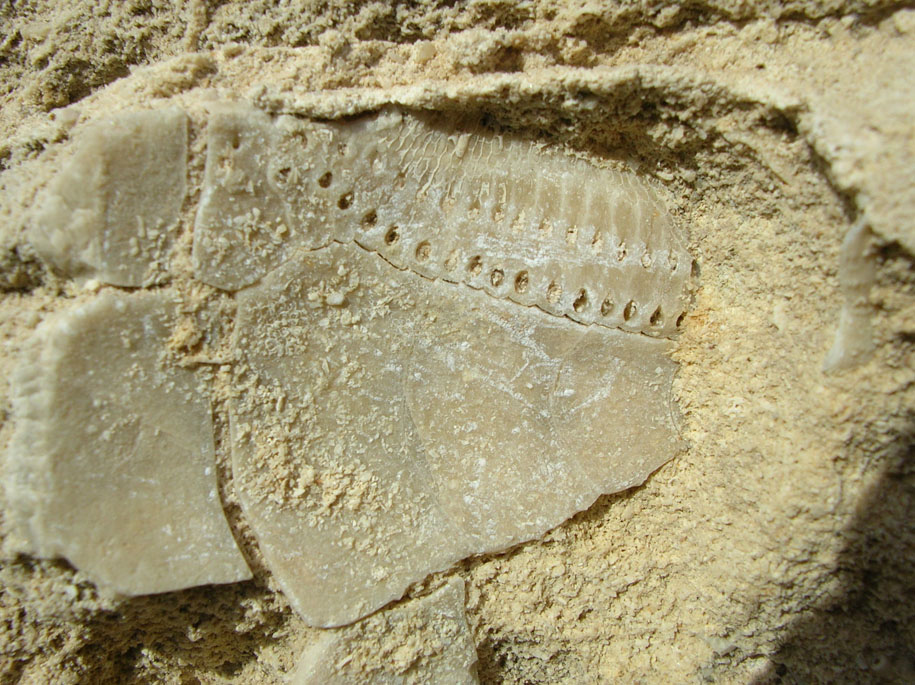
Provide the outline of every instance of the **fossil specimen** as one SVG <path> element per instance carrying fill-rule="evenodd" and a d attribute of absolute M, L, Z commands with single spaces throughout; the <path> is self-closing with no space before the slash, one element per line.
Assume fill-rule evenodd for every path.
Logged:
<path fill-rule="evenodd" d="M 246 389 L 233 400 L 233 468 L 244 509 L 269 564 L 295 607 L 313 625 L 336 625 L 349 622 L 398 597 L 410 583 L 472 554 L 496 550 L 540 535 L 591 503 L 598 495 L 636 485 L 676 451 L 677 439 L 670 408 L 670 387 L 674 368 L 667 341 L 579 324 L 394 268 L 370 252 L 334 244 L 326 249 L 299 253 L 256 285 L 239 293 L 237 351 L 244 362 L 237 385 Z"/>
<path fill-rule="evenodd" d="M 604 168 L 544 145 L 386 108 L 379 113 L 342 122 L 320 122 L 287 115 L 276 116 L 236 103 L 209 106 L 205 171 L 194 222 L 192 262 L 196 279 L 234 293 L 237 310 L 229 410 L 234 485 L 265 560 L 297 611 L 312 625 L 333 626 L 353 622 L 399 597 L 410 584 L 469 555 L 493 551 L 537 537 L 605 494 L 637 485 L 678 450 L 669 341 L 685 312 L 692 259 L 655 190 L 631 173 Z M 176 367 L 165 355 L 170 307 L 165 289 L 158 294 L 106 295 L 41 329 L 42 360 L 32 366 L 41 402 L 19 402 L 17 435 L 41 435 L 34 449 L 20 439 L 11 453 L 13 498 L 34 551 L 63 555 L 106 583 L 133 594 L 248 577 L 213 492 L 211 431 L 204 400 L 192 390 L 193 372 Z M 65 272 L 123 285 L 152 284 L 164 272 L 186 193 L 186 115 L 176 108 L 118 116 L 109 127 L 90 126 L 42 199 L 30 235 L 39 252 Z M 69 485 L 82 479 L 118 482 L 141 499 L 154 492 L 162 499 L 161 526 L 130 528 L 126 514 L 105 521 L 93 535 L 56 536 L 75 500 Z M 124 570 L 119 557 L 103 568 L 95 557 L 109 555 L 120 525 L 131 549 L 158 535 L 148 568 Z M 204 559 L 216 559 L 174 572 L 169 585 L 155 565 Z M 180 557 L 171 534 L 188 541 L 188 559 Z M 91 179 L 84 197 L 73 189 L 79 174 Z M 112 512 L 122 489 L 108 488 Z M 177 523 L 193 521 L 198 538 Z M 169 460 L 188 451 L 179 470 Z M 126 398 L 115 412 L 113 392 Z M 114 343 L 133 339 L 128 352 Z"/>
<path fill-rule="evenodd" d="M 178 107 L 119 115 L 93 124 L 76 137 L 74 152 L 39 202 L 30 238 L 38 253 L 67 275 L 94 278 L 109 284 L 123 286 L 141 286 L 158 280 L 167 268 L 166 262 L 186 190 L 187 116 Z"/>
<path fill-rule="evenodd" d="M 685 289 L 692 265 L 684 243 L 654 192 L 632 174 L 605 169 L 523 140 L 482 133 L 454 133 L 394 109 L 347 123 L 320 123 L 284 116 L 273 123 L 265 113 L 238 105 L 214 114 L 209 123 L 206 180 L 196 223 L 194 253 L 200 279 L 230 291 L 249 285 L 289 258 L 296 248 L 317 249 L 332 242 L 355 242 L 397 266 L 434 278 L 463 283 L 491 294 L 578 321 L 661 335 L 672 335 L 686 304 Z"/>
<path fill-rule="evenodd" d="M 842 243 L 839 271 L 840 289 L 844 299 L 833 344 L 824 361 L 824 371 L 834 371 L 852 367 L 865 361 L 874 350 L 872 319 L 873 308 L 869 301 L 869 294 L 876 277 L 876 266 L 873 250 L 873 235 L 868 225 L 862 220 L 850 228 Z"/>
<path fill-rule="evenodd" d="M 345 628 L 324 633 L 318 641 L 305 650 L 291 679 L 292 685 L 311 685 L 359 682 L 368 682 L 379 685 L 448 683 L 456 685 L 476 683 L 475 665 L 477 657 L 464 614 L 464 582 L 458 578 L 452 578 L 442 587 L 428 595 Z"/>
<path fill-rule="evenodd" d="M 89 303 L 53 316 L 37 329 L 26 357 L 12 381 L 16 426 L 6 466 L 5 489 L 22 549 L 44 556 L 64 556 L 96 581 L 124 594 L 149 594 L 209 583 L 225 583 L 251 578 L 227 524 L 217 495 L 210 408 L 192 372 L 169 364 L 162 354 L 173 324 L 174 303 L 160 292 L 129 295 L 103 293 Z"/>

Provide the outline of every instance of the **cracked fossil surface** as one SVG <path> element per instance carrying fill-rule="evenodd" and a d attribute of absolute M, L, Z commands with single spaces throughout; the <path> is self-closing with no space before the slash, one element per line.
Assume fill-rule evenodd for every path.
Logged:
<path fill-rule="evenodd" d="M 5 489 L 23 547 L 43 556 L 63 556 L 96 581 L 127 595 L 158 593 L 206 583 L 225 583 L 249 579 L 251 574 L 233 538 L 219 501 L 213 457 L 214 445 L 209 403 L 193 373 L 168 362 L 163 353 L 176 317 L 176 302 L 159 292 L 128 295 L 105 292 L 89 302 L 48 318 L 36 331 L 12 385 L 16 427 L 5 474 Z"/>
<path fill-rule="evenodd" d="M 187 113 L 175 106 L 117 115 L 75 136 L 72 154 L 37 200 L 29 237 L 38 253 L 61 275 L 119 287 L 158 286 L 146 293 L 108 288 L 41 325 L 14 384 L 14 436 L 3 471 L 12 524 L 25 551 L 44 556 L 63 556 L 97 582 L 130 595 L 250 578 L 219 504 L 208 393 L 215 380 L 179 363 L 172 350 L 179 295 L 168 274 L 184 245 L 176 236 L 194 224 L 187 262 L 191 276 L 237 307 L 226 391 L 233 486 L 267 566 L 298 613 L 312 626 L 350 624 L 400 597 L 411 584 L 470 555 L 492 552 L 538 537 L 606 494 L 637 485 L 680 449 L 673 392 L 672 340 L 688 304 L 692 260 L 658 190 L 631 172 L 608 168 L 548 145 L 386 106 L 377 113 L 337 122 L 268 114 L 248 104 L 224 103 Z M 195 154 L 206 156 L 202 175 L 187 174 Z M 187 145 L 189 124 L 207 150 Z"/>

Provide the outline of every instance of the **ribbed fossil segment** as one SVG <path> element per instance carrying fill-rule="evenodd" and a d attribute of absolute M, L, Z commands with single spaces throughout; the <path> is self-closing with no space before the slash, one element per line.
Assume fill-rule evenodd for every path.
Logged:
<path fill-rule="evenodd" d="M 395 109 L 349 122 L 320 123 L 286 116 L 276 118 L 240 104 L 213 115 L 209 124 L 206 182 L 195 231 L 195 256 L 199 278 L 220 288 L 235 289 L 254 283 L 299 247 L 314 249 L 332 241 L 356 243 L 383 256 L 392 264 L 432 278 L 459 283 L 578 321 L 657 335 L 672 335 L 686 306 L 691 257 L 656 192 L 633 174 L 606 169 L 553 149 L 485 132 L 456 133 Z"/>
<path fill-rule="evenodd" d="M 242 361 L 237 384 L 245 389 L 232 402 L 233 468 L 243 507 L 269 566 L 298 611 L 309 623 L 325 626 L 349 623 L 400 596 L 408 585 L 467 556 L 497 550 L 540 535 L 591 504 L 600 495 L 640 483 L 679 448 L 670 397 L 674 367 L 666 341 L 599 327 L 590 327 L 395 268 L 376 255 L 354 246 L 335 244 L 321 250 L 297 253 L 257 285 L 240 292 L 236 350 Z"/>
<path fill-rule="evenodd" d="M 305 650 L 290 681 L 294 685 L 342 685 L 356 682 L 374 685 L 434 685 L 439 683 L 453 685 L 471 685 L 478 682 L 475 671 L 477 655 L 465 617 L 464 602 L 464 582 L 458 578 L 452 578 L 442 587 L 426 596 L 379 613 L 356 624 L 336 631 L 326 631 L 318 641 Z"/>
<path fill-rule="evenodd" d="M 19 546 L 42 557 L 63 556 L 98 583 L 128 595 L 156 593 L 210 583 L 226 583 L 250 578 L 250 573 L 227 525 L 217 491 L 210 407 L 191 372 L 167 363 L 163 356 L 175 314 L 175 305 L 166 295 L 152 293 L 129 296 L 108 294 L 47 320 L 37 329 L 30 351 L 12 380 L 15 427 L 4 475 L 10 517 Z"/>
<path fill-rule="evenodd" d="M 121 114 L 94 124 L 77 136 L 73 156 L 65 163 L 38 202 L 29 237 L 36 250 L 57 268 L 69 276 L 81 276 L 120 286 L 143 286 L 161 279 L 167 268 L 167 260 L 186 192 L 187 136 L 187 117 L 179 108 L 170 108 Z"/>

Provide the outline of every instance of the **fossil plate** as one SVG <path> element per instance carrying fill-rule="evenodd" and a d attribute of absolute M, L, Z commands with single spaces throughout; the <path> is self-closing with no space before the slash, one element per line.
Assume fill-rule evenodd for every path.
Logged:
<path fill-rule="evenodd" d="M 477 656 L 464 613 L 464 582 L 459 578 L 452 578 L 445 585 L 426 596 L 373 616 L 352 626 L 325 633 L 301 655 L 298 665 L 290 680 L 293 685 L 330 685 L 359 682 L 375 685 L 432 685 L 438 683 L 458 685 L 471 685 L 478 682 L 475 671 Z"/>
<path fill-rule="evenodd" d="M 38 251 L 61 271 L 122 285 L 152 284 L 164 272 L 185 196 L 198 197 L 191 258 L 194 278 L 224 291 L 237 305 L 228 401 L 234 487 L 267 565 L 297 611 L 313 626 L 338 626 L 357 620 L 401 596 L 409 585 L 470 555 L 495 551 L 538 537 L 605 494 L 637 485 L 680 449 L 671 390 L 675 365 L 668 355 L 688 302 L 692 259 L 657 190 L 631 172 L 612 169 L 539 143 L 388 106 L 373 114 L 336 122 L 265 113 L 247 103 L 209 103 L 194 126 L 205 130 L 206 158 L 201 187 L 185 188 L 187 114 L 175 107 L 116 116 L 110 125 L 87 126 L 69 163 L 59 171 L 40 200 L 29 236 Z M 157 295 L 101 296 L 41 335 L 50 358 L 36 366 L 42 404 L 20 403 L 19 436 L 33 429 L 42 438 L 38 448 L 13 450 L 13 486 L 28 494 L 19 504 L 34 551 L 64 556 L 122 591 L 144 592 L 248 577 L 213 496 L 212 455 L 212 435 L 204 401 L 191 391 L 193 372 L 173 366 L 164 355 L 167 288 Z M 97 477 L 161 499 L 162 527 L 130 529 L 127 513 L 106 521 L 93 536 L 57 535 L 75 501 L 71 485 Z M 188 544 L 188 559 L 206 559 L 201 544 L 221 561 L 195 565 L 191 581 L 174 572 L 171 586 L 150 570 L 122 570 L 118 562 L 95 572 L 96 555 L 108 556 L 119 525 L 135 548 L 149 535 L 180 535 Z M 84 396 L 113 407 L 113 393 L 123 393 L 122 411 L 85 415 Z M 128 355 L 114 342 L 133 339 L 141 319 L 150 330 Z M 154 545 L 168 561 L 180 554 L 170 537 Z M 180 450 L 194 454 L 181 463 L 188 474 L 169 465 Z M 84 197 L 73 189 L 80 174 L 91 180 Z M 173 522 L 186 520 L 200 529 L 195 537 Z M 178 441 L 173 450 L 157 437 L 156 429 Z M 135 459 L 144 485 L 130 479 Z M 65 396 L 64 383 L 88 387 Z M 94 341 L 81 358 L 71 352 Z"/>
<path fill-rule="evenodd" d="M 243 362 L 237 385 L 246 389 L 233 399 L 233 467 L 243 507 L 270 567 L 299 613 L 315 625 L 339 625 L 353 620 L 398 597 L 408 585 L 469 555 L 501 549 L 540 535 L 591 504 L 600 494 L 635 486 L 678 449 L 670 395 L 674 369 L 668 341 L 579 324 L 392 267 L 376 255 L 352 246 L 334 245 L 321 250 L 299 253 L 255 286 L 240 292 L 236 348 Z"/>
<path fill-rule="evenodd" d="M 876 278 L 876 265 L 874 256 L 873 235 L 868 225 L 862 220 L 849 229 L 842 243 L 839 271 L 840 289 L 844 300 L 834 341 L 824 361 L 824 371 L 835 371 L 852 367 L 863 362 L 872 354 L 874 347 L 872 318 L 872 306 L 869 301 L 869 292 Z"/>
<path fill-rule="evenodd" d="M 195 228 L 194 257 L 200 280 L 230 291 L 252 284 L 290 258 L 292 251 L 354 241 L 401 269 L 483 290 L 488 294 L 579 321 L 658 335 L 673 335 L 687 304 L 686 289 L 692 264 L 683 239 L 654 191 L 633 174 L 603 168 L 526 140 L 485 133 L 448 130 L 390 107 L 378 115 L 343 123 L 320 123 L 284 115 L 274 121 L 264 113 L 239 104 L 214 113 L 209 123 L 206 179 Z"/>
<path fill-rule="evenodd" d="M 104 293 L 88 303 L 49 318 L 35 332 L 28 354 L 12 380 L 15 430 L 8 458 L 4 484 L 13 521 L 24 549 L 46 557 L 63 556 L 100 584 L 129 595 L 156 593 L 211 583 L 225 583 L 251 578 L 226 521 L 217 492 L 210 408 L 192 372 L 170 364 L 162 357 L 176 311 L 172 300 L 159 292 L 130 295 Z"/>
<path fill-rule="evenodd" d="M 233 463 L 243 506 L 269 565 L 298 611 L 316 626 L 348 623 L 398 597 L 409 584 L 470 554 L 494 551 L 540 535 L 591 504 L 598 495 L 638 484 L 678 449 L 669 389 L 674 371 L 667 341 L 635 333 L 670 334 L 684 310 L 690 259 L 654 193 L 631 174 L 610 171 L 521 141 L 488 134 L 451 134 L 396 110 L 342 124 L 304 122 L 235 106 L 213 116 L 203 198 L 197 217 L 195 256 L 200 279 L 240 292 L 236 352 L 243 364 L 233 414 Z"/>
<path fill-rule="evenodd" d="M 186 192 L 187 116 L 180 108 L 171 108 L 125 113 L 94 123 L 79 134 L 74 142 L 74 151 L 38 202 L 38 209 L 30 233 L 30 242 L 43 257 L 66 275 L 96 279 L 117 286 L 140 286 L 157 281 L 166 271 L 166 262 Z"/>

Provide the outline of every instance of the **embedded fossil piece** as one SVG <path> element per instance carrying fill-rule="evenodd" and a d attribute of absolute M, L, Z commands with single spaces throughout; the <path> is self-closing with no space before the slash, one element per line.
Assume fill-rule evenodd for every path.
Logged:
<path fill-rule="evenodd" d="M 324 249 L 297 253 L 257 285 L 239 292 L 236 351 L 240 358 L 238 392 L 232 401 L 233 469 L 243 508 L 268 564 L 296 610 L 311 624 L 325 626 L 348 623 L 399 597 L 408 585 L 469 555 L 498 550 L 538 536 L 591 504 L 599 495 L 638 484 L 679 449 L 670 392 L 674 368 L 667 341 L 600 327 L 587 327 L 466 288 L 395 269 L 383 259 L 356 246 L 335 244 Z"/>
<path fill-rule="evenodd" d="M 493 295 L 579 321 L 657 335 L 672 335 L 685 309 L 691 262 L 684 243 L 655 192 L 633 174 L 603 168 L 529 141 L 481 132 L 454 133 L 423 118 L 391 108 L 373 116 L 342 123 L 320 123 L 284 115 L 274 119 L 248 106 L 234 104 L 214 113 L 209 122 L 205 185 L 195 227 L 194 258 L 199 279 L 230 291 L 252 284 L 288 258 L 296 248 L 316 249 L 332 242 L 355 242 L 399 267 L 433 278 L 462 283 Z"/>
<path fill-rule="evenodd" d="M 235 383 L 229 402 L 233 474 L 243 509 L 268 566 L 298 612 L 312 625 L 342 626 L 401 596 L 410 584 L 469 555 L 494 551 L 543 534 L 606 493 L 637 485 L 678 450 L 669 344 L 686 306 L 691 259 L 654 190 L 637 178 L 519 139 L 478 131 L 453 133 L 429 118 L 392 109 L 345 122 L 316 122 L 286 115 L 273 118 L 247 105 L 220 105 L 209 118 L 207 158 L 192 255 L 197 279 L 236 293 Z M 165 295 L 106 296 L 42 326 L 31 361 L 17 380 L 17 427 L 6 475 L 15 524 L 27 550 L 66 557 L 101 582 L 131 595 L 249 577 L 215 497 L 209 408 L 195 389 L 192 374 L 161 359 L 174 309 Z M 163 271 L 185 193 L 186 115 L 171 109 L 127 115 L 86 130 L 72 159 L 45 194 L 32 237 L 44 256 L 66 272 L 125 285 L 150 284 Z M 94 478 L 112 484 L 88 506 L 72 513 Z M 75 192 L 79 174 L 87 175 L 89 193 Z"/>
<path fill-rule="evenodd" d="M 166 261 L 186 192 L 187 116 L 178 107 L 156 110 L 126 113 L 93 124 L 76 137 L 74 154 L 62 167 L 38 202 L 39 210 L 33 218 L 29 239 L 40 255 L 69 276 L 85 277 L 120 286 L 142 286 L 159 280 L 167 267 Z"/>
<path fill-rule="evenodd" d="M 317 642 L 305 650 L 291 679 L 292 685 L 331 685 L 357 682 L 375 685 L 426 684 L 446 683 L 457 685 L 478 683 L 475 668 L 477 657 L 465 618 L 464 607 L 464 582 L 458 578 L 451 578 L 445 585 L 426 596 L 374 615 L 357 624 L 338 630 L 325 632 Z"/>
<path fill-rule="evenodd" d="M 252 577 L 227 525 L 217 491 L 210 407 L 191 372 L 168 363 L 163 357 L 175 314 L 173 301 L 161 293 L 126 295 L 104 293 L 89 303 L 51 317 L 37 329 L 26 357 L 12 380 L 15 430 L 7 457 L 4 486 L 15 537 L 23 549 L 45 557 L 63 556 L 97 582 L 129 595 L 156 593 L 210 583 L 227 583 Z"/>
<path fill-rule="evenodd" d="M 873 308 L 869 301 L 869 294 L 876 277 L 876 266 L 873 250 L 873 235 L 867 223 L 861 220 L 850 228 L 842 244 L 839 269 L 840 288 L 844 300 L 833 344 L 824 361 L 824 371 L 834 371 L 853 367 L 865 361 L 872 354 L 874 346 L 872 321 Z"/>

